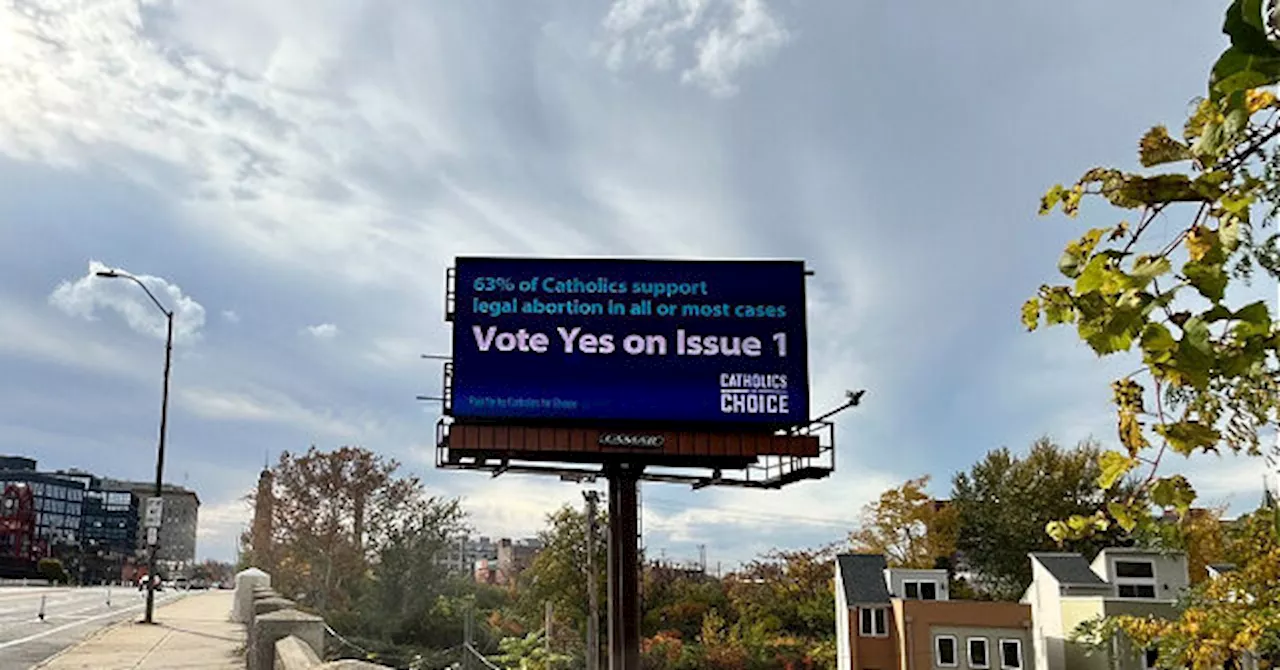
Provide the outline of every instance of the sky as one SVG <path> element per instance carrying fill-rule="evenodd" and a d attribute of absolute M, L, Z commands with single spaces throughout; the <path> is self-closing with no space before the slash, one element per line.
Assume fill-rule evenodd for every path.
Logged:
<path fill-rule="evenodd" d="M 201 498 L 198 556 L 230 561 L 249 513 L 243 502 L 265 461 L 284 451 L 357 444 L 398 460 L 436 495 L 461 496 L 478 534 L 521 537 L 533 534 L 560 504 L 581 505 L 583 486 L 546 478 L 435 470 L 433 440 L 440 407 L 414 398 L 439 391 L 440 364 L 419 356 L 448 352 L 443 279 L 453 256 L 474 254 L 802 258 L 811 269 L 808 324 L 814 411 L 837 405 L 847 389 L 867 389 L 863 404 L 838 419 L 836 475 L 776 492 L 644 485 L 643 539 L 651 555 L 693 559 L 702 543 L 712 564 L 731 565 L 772 548 L 799 548 L 841 540 L 880 490 L 928 473 L 933 494 L 946 496 L 952 474 L 1004 445 L 1019 452 L 1043 434 L 1069 445 L 1089 437 L 1115 443 L 1108 382 L 1125 361 L 1096 359 L 1068 329 L 1026 334 L 1018 307 L 1055 273 L 1061 246 L 1089 226 L 1115 223 L 1118 213 L 1091 209 L 1077 220 L 1035 216 L 1041 193 L 1097 164 L 1135 168 L 1137 138 L 1155 122 L 1177 127 L 1226 39 L 1218 32 L 1225 3 L 1081 0 L 1067 3 L 874 3 L 857 0 L 442 0 L 425 4 L 384 0 L 14 0 L 0 9 L 0 453 L 34 456 L 45 469 L 79 467 L 102 475 L 146 480 L 153 473 L 164 340 L 163 320 L 135 285 L 92 276 L 95 267 L 120 267 L 139 276 L 177 314 L 166 479 L 195 489 Z M 1247 511 L 1261 498 L 1261 462 L 1207 457 L 1171 466 L 1191 473 L 1204 498 Z"/>

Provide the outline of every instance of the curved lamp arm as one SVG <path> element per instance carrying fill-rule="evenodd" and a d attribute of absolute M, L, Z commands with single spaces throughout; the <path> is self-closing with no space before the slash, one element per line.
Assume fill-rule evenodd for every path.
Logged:
<path fill-rule="evenodd" d="M 128 273 L 117 270 L 96 271 L 95 276 L 107 278 L 121 278 L 130 280 L 139 286 L 146 294 L 157 308 L 167 317 L 173 317 L 173 311 L 166 309 L 145 284 L 133 275 Z"/>

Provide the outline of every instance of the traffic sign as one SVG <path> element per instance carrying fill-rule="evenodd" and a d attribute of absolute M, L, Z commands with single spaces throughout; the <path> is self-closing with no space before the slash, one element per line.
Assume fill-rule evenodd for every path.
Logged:
<path fill-rule="evenodd" d="M 154 527 L 147 527 L 147 544 L 152 547 L 158 543 L 158 528 Z"/>
<path fill-rule="evenodd" d="M 159 497 L 152 497 L 147 499 L 144 517 L 144 527 L 151 529 L 159 528 L 161 525 L 163 510 L 163 498 Z"/>

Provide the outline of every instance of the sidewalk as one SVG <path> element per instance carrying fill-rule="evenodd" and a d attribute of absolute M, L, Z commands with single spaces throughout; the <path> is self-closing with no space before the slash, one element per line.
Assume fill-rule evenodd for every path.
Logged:
<path fill-rule="evenodd" d="M 241 670 L 245 667 L 243 651 L 244 641 L 244 626 L 229 621 L 234 592 L 228 590 L 198 593 L 157 609 L 155 615 L 156 625 L 150 625 L 127 622 L 107 628 L 36 668 L 43 670 Z"/>

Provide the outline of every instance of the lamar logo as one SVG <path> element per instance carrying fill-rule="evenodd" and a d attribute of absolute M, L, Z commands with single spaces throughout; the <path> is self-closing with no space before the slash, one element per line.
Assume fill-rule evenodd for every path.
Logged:
<path fill-rule="evenodd" d="M 600 434 L 598 441 L 599 446 L 642 448 L 662 448 L 665 443 L 665 437 L 661 435 L 633 435 L 612 433 Z"/>

